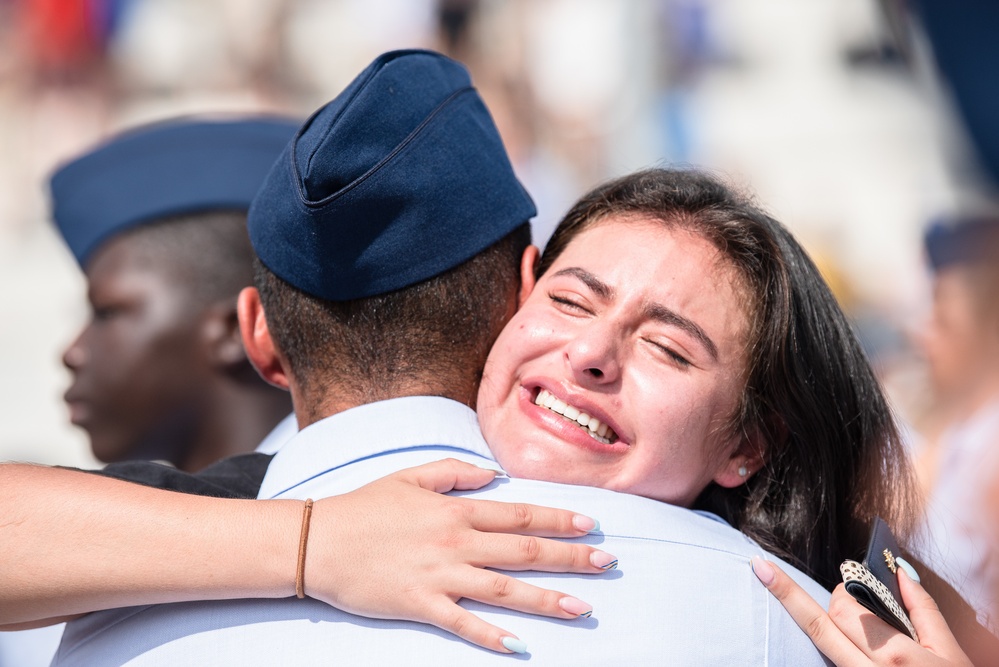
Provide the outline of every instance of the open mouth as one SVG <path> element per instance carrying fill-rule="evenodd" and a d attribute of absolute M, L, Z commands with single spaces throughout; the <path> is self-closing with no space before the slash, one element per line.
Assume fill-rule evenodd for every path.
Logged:
<path fill-rule="evenodd" d="M 562 401 L 546 390 L 541 389 L 534 401 L 536 405 L 546 408 L 578 426 L 594 439 L 604 444 L 610 444 L 617 439 L 617 434 L 606 424 L 573 406 Z"/>

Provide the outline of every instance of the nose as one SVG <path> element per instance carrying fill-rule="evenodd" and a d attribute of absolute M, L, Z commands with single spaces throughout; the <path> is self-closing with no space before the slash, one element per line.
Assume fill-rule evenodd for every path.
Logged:
<path fill-rule="evenodd" d="M 88 355 L 84 340 L 86 329 L 83 329 L 66 349 L 62 356 L 62 361 L 65 367 L 72 371 L 77 370 L 87 363 Z"/>
<path fill-rule="evenodd" d="M 619 379 L 621 363 L 619 358 L 620 348 L 618 342 L 607 328 L 598 324 L 592 324 L 579 333 L 566 347 L 565 357 L 576 381 L 582 386 L 595 384 L 600 385 L 612 383 Z"/>

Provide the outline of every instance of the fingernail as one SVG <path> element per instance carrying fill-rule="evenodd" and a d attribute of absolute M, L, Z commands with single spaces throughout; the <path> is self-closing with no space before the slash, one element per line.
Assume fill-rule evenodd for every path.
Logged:
<path fill-rule="evenodd" d="M 571 522 L 576 529 L 589 533 L 599 532 L 600 528 L 600 524 L 599 521 L 583 515 L 574 515 Z"/>
<path fill-rule="evenodd" d="M 573 597 L 566 596 L 560 599 L 558 603 L 561 609 L 567 613 L 583 618 L 589 618 L 592 614 L 592 607 L 584 602 Z"/>
<path fill-rule="evenodd" d="M 516 638 L 507 636 L 502 638 L 501 643 L 505 648 L 514 653 L 523 654 L 528 650 L 525 642 Z"/>
<path fill-rule="evenodd" d="M 617 569 L 618 565 L 618 559 L 612 555 L 601 551 L 593 551 L 590 556 L 590 560 L 593 565 L 604 570 L 610 570 Z"/>
<path fill-rule="evenodd" d="M 915 568 L 904 559 L 900 557 L 896 557 L 895 562 L 913 581 L 920 583 L 920 578 Z"/>
<path fill-rule="evenodd" d="M 753 556 L 751 560 L 751 565 L 754 572 L 758 578 L 764 585 L 768 587 L 773 583 L 776 573 L 772 565 L 768 562 L 757 556 Z"/>
<path fill-rule="evenodd" d="M 509 478 L 509 474 L 502 470 L 495 470 L 493 471 L 495 474 L 495 478 Z"/>

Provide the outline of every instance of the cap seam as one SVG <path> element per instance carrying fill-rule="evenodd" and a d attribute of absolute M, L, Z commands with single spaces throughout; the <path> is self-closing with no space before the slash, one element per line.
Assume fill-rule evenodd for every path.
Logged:
<path fill-rule="evenodd" d="M 369 71 L 365 80 L 359 82 L 358 87 L 345 102 L 331 120 L 328 127 L 319 140 L 317 145 L 321 146 L 334 130 L 339 120 L 347 111 L 350 107 L 352 102 L 361 94 L 381 70 L 404 54 L 422 52 L 418 49 L 412 50 L 399 50 L 382 56 L 383 61 L 378 68 Z M 296 179 L 299 183 L 303 180 L 300 175 L 296 160 L 292 164 Z M 316 152 L 309 156 L 305 172 L 311 171 L 312 162 Z M 325 107 L 321 107 L 309 120 L 307 124 L 311 124 L 312 120 L 319 116 Z M 293 144 L 293 158 L 296 153 L 298 140 L 301 135 L 297 135 Z M 303 191 L 303 201 L 309 201 L 305 196 Z M 385 57 L 389 55 L 393 56 L 391 58 Z"/>
<path fill-rule="evenodd" d="M 310 208 L 320 208 L 347 194 L 383 168 L 387 164 L 391 161 L 420 135 L 427 125 L 431 122 L 460 96 L 470 92 L 475 92 L 475 87 L 467 86 L 454 92 L 443 101 L 402 141 L 385 157 L 363 174 L 339 190 L 319 200 L 314 201 L 303 198 L 303 203 Z M 300 184 L 301 179 L 296 178 Z"/>

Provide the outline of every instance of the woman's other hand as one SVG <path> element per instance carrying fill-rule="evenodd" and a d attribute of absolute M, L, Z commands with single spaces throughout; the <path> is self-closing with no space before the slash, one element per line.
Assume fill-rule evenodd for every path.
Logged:
<path fill-rule="evenodd" d="M 759 579 L 782 604 L 824 655 L 840 667 L 850 667 L 871 665 L 973 667 L 971 662 L 959 646 L 933 599 L 922 587 L 899 568 L 898 579 L 903 602 L 919 637 L 919 644 L 893 628 L 866 609 L 847 593 L 843 584 L 838 585 L 833 592 L 828 613 L 795 582 L 771 562 L 754 557 L 753 568 Z"/>

